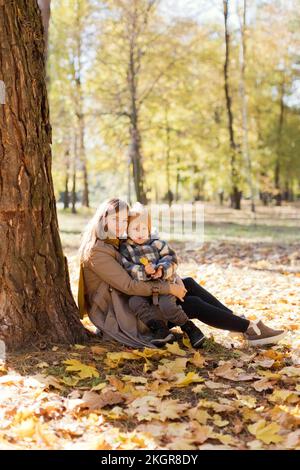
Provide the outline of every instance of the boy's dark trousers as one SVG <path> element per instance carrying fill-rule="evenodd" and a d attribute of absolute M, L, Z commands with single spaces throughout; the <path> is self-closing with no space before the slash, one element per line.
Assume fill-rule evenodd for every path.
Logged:
<path fill-rule="evenodd" d="M 147 324 L 148 321 L 152 319 L 169 321 L 173 323 L 172 324 L 180 326 L 184 324 L 188 321 L 188 317 L 181 306 L 177 304 L 175 296 L 171 295 L 158 295 L 158 305 L 153 305 L 152 301 L 152 297 L 135 296 L 131 296 L 129 300 L 129 307 L 134 313 L 143 323 Z"/>

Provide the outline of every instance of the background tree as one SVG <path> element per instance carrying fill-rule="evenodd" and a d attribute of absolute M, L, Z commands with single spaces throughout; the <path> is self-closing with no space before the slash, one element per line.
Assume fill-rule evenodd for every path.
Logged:
<path fill-rule="evenodd" d="M 79 198 L 84 191 L 84 178 L 80 146 L 79 116 L 83 116 L 84 149 L 91 204 L 97 204 L 99 199 L 117 194 L 157 201 L 166 200 L 168 194 L 178 201 L 223 200 L 239 207 L 241 192 L 246 199 L 263 196 L 266 203 L 274 203 L 297 194 L 299 177 L 299 142 L 298 137 L 299 101 L 297 97 L 299 73 L 299 31 L 296 12 L 298 0 L 269 2 L 248 2 L 247 23 L 243 28 L 243 0 L 238 0 L 238 11 L 232 1 L 227 12 L 226 28 L 230 37 L 226 71 L 230 113 L 224 88 L 226 49 L 224 38 L 224 5 L 222 1 L 212 1 L 207 10 L 203 1 L 199 0 L 199 16 L 182 17 L 171 10 L 171 0 L 167 2 L 169 14 L 164 10 L 165 0 L 126 2 L 122 0 L 77 0 L 83 9 L 80 24 L 76 23 L 76 10 L 71 0 L 52 0 L 52 17 L 50 37 L 49 70 L 52 80 L 50 95 L 53 126 L 54 172 L 55 187 L 58 194 L 65 191 L 66 172 L 70 175 Z M 77 51 L 78 37 L 82 48 L 80 70 Z M 76 78 L 80 74 L 80 88 Z M 281 84 L 284 76 L 284 94 Z"/>
<path fill-rule="evenodd" d="M 0 2 L 0 79 L 6 83 L 6 104 L 1 106 L 0 111 L 1 130 L 0 137 L 0 177 L 1 183 L 0 206 L 1 243 L 0 264 L 0 338 L 5 341 L 8 347 L 15 348 L 44 336 L 53 341 L 64 342 L 73 342 L 85 338 L 85 332 L 79 320 L 77 307 L 71 294 L 67 261 L 63 254 L 58 229 L 56 209 L 51 170 L 51 129 L 49 121 L 47 94 L 45 83 L 45 61 L 44 54 L 45 46 L 41 16 L 36 0 L 18 0 L 14 2 Z"/>

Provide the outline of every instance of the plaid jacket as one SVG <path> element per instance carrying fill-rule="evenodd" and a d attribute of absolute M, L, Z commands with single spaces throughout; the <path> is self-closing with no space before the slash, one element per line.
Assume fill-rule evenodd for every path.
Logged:
<path fill-rule="evenodd" d="M 132 240 L 128 239 L 120 244 L 120 252 L 122 259 L 122 264 L 129 274 L 135 279 L 145 281 L 152 280 L 151 276 L 146 274 L 145 268 L 140 259 L 143 258 L 147 258 L 155 267 L 162 266 L 163 270 L 162 277 L 159 279 L 164 279 L 173 280 L 177 268 L 178 262 L 176 254 L 165 241 L 158 239 L 149 239 L 142 245 L 135 244 Z"/>

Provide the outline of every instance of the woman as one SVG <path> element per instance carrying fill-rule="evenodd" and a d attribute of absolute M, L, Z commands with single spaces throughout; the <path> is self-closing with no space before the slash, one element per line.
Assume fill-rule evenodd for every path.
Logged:
<path fill-rule="evenodd" d="M 256 324 L 246 319 L 237 316 L 209 293 L 190 277 L 181 279 L 177 275 L 177 283 L 170 283 L 166 281 L 141 281 L 133 280 L 121 265 L 121 258 L 118 250 L 120 239 L 126 236 L 129 206 L 126 202 L 116 198 L 101 204 L 85 230 L 79 250 L 80 262 L 80 278 L 78 296 L 78 300 L 81 316 L 86 312 L 94 325 L 103 332 L 103 339 L 114 339 L 125 345 L 136 348 L 143 347 L 155 347 L 151 341 L 152 337 L 151 333 L 133 314 L 128 305 L 129 296 L 135 295 L 142 296 L 150 296 L 154 293 L 163 294 L 171 294 L 177 297 L 179 302 L 190 319 L 195 318 L 214 327 L 237 332 L 243 333 L 251 345 L 258 345 L 274 343 L 283 337 L 284 332 L 270 329 L 260 321 Z"/>

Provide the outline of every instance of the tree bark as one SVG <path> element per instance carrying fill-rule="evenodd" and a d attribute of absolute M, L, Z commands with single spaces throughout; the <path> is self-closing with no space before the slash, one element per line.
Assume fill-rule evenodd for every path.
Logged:
<path fill-rule="evenodd" d="M 71 293 L 67 261 L 63 254 L 59 233 L 55 199 L 51 171 L 51 130 L 45 81 L 45 64 L 43 32 L 41 15 L 36 0 L 17 0 L 13 1 L 0 0 L 0 78 L 6 85 L 6 105 L 0 105 L 0 215 L 1 240 L 0 261 L 0 339 L 4 340 L 8 348 L 15 349 L 29 342 L 34 342 L 42 338 L 48 341 L 70 343 L 85 339 L 87 335 L 79 319 L 78 310 Z"/>
<path fill-rule="evenodd" d="M 228 10 L 229 0 L 223 0 L 224 13 L 225 35 L 225 51 L 224 74 L 224 86 L 228 119 L 228 127 L 230 144 L 231 154 L 231 187 L 232 185 L 231 194 L 231 206 L 235 209 L 241 209 L 241 199 L 242 193 L 238 187 L 238 174 L 236 166 L 236 156 L 237 148 L 235 140 L 233 123 L 232 100 L 230 95 L 229 86 L 229 74 L 230 52 L 230 35 L 228 27 Z"/>
<path fill-rule="evenodd" d="M 68 209 L 69 207 L 70 198 L 69 189 L 69 182 L 70 162 L 70 152 L 68 148 L 65 153 L 65 182 L 64 201 L 64 209 Z"/>
<path fill-rule="evenodd" d="M 278 127 L 278 134 L 277 151 L 274 171 L 274 175 L 275 197 L 276 205 L 281 207 L 282 202 L 281 183 L 280 179 L 281 167 L 281 150 L 282 135 L 284 119 L 284 114 L 285 108 L 284 104 L 285 84 L 285 79 L 283 74 L 283 78 L 280 87 L 280 107 Z"/>
<path fill-rule="evenodd" d="M 84 94 L 84 90 L 82 84 L 82 69 L 83 49 L 82 51 L 83 43 L 82 37 L 83 31 L 83 19 L 82 17 L 83 13 L 81 8 L 82 4 L 81 2 L 77 0 L 74 6 L 76 14 L 76 30 L 75 41 L 74 56 L 72 59 L 73 74 L 76 92 L 74 98 L 74 104 L 77 121 L 78 133 L 78 145 L 77 149 L 78 153 L 78 161 L 80 161 L 83 177 L 83 182 L 82 205 L 89 208 L 89 189 L 88 176 L 87 161 L 85 143 L 85 116 L 84 103 L 85 99 Z"/>
<path fill-rule="evenodd" d="M 255 207 L 255 199 L 253 182 L 252 173 L 252 163 L 249 146 L 248 131 L 248 110 L 246 88 L 246 61 L 247 63 L 246 54 L 246 39 L 247 17 L 247 0 L 244 0 L 243 5 L 243 19 L 240 25 L 241 33 L 241 81 L 240 86 L 242 101 L 242 118 L 243 140 L 243 152 L 247 170 L 247 176 L 250 193 L 251 201 L 251 210 L 254 214 L 256 212 Z"/>
<path fill-rule="evenodd" d="M 136 9 L 136 5 L 134 5 L 133 10 L 130 15 L 129 55 L 127 74 L 128 87 L 130 100 L 129 108 L 130 124 L 130 136 L 129 155 L 132 162 L 134 183 L 137 200 L 143 204 L 147 204 L 147 199 L 144 184 L 144 171 L 142 159 L 141 144 L 141 138 L 139 126 L 139 110 L 137 100 L 137 89 L 138 71 L 140 67 L 140 52 L 137 45 L 137 19 L 138 13 Z"/>
<path fill-rule="evenodd" d="M 72 191 L 71 195 L 72 207 L 72 213 L 75 214 L 77 213 L 76 207 L 77 199 L 76 187 L 77 185 L 77 172 L 78 152 L 78 139 L 77 132 L 75 129 L 74 138 L 74 154 L 73 158 L 72 179 Z"/>

